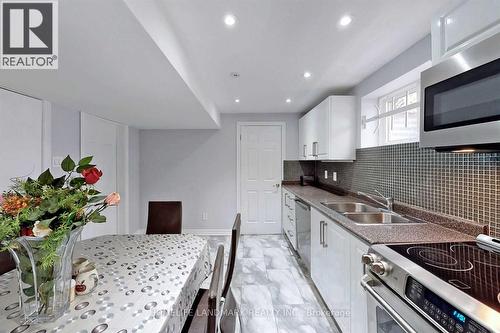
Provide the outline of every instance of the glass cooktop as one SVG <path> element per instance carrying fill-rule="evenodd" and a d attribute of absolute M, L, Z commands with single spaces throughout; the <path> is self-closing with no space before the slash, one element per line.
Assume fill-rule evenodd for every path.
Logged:
<path fill-rule="evenodd" d="M 432 273 L 439 278 L 445 281 L 467 294 L 488 306 L 500 312 L 500 254 L 486 250 L 480 247 L 474 242 L 466 242 L 464 243 L 411 244 L 393 245 L 389 245 L 390 248 Z"/>

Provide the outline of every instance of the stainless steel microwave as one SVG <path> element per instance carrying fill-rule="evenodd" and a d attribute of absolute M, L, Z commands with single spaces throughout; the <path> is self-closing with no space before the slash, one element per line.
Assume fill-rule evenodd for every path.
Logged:
<path fill-rule="evenodd" d="M 500 33 L 454 55 L 423 72 L 421 76 L 422 91 L 421 95 L 423 108 L 421 113 L 420 132 L 420 147 L 433 147 L 437 150 L 452 151 L 500 151 Z"/>

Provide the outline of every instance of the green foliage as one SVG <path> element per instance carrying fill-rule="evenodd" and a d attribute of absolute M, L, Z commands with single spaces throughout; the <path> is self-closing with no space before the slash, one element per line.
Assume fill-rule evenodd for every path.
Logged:
<path fill-rule="evenodd" d="M 89 157 L 85 157 L 80 160 L 78 164 L 80 166 L 89 165 L 93 158 L 93 156 L 87 156 Z"/>
<path fill-rule="evenodd" d="M 74 177 L 74 173 L 80 173 L 84 170 L 96 166 L 91 164 L 92 156 L 82 158 L 77 164 L 68 156 L 61 162 L 61 168 L 66 173 L 63 177 L 54 178 L 49 169 L 45 170 L 36 180 L 30 178 L 14 180 L 11 189 L 3 194 L 4 198 L 12 197 L 19 198 L 23 204 L 17 213 L 8 213 L 2 210 L 2 205 L 0 205 L 0 244 L 5 247 L 9 245 L 11 240 L 19 237 L 21 228 L 33 228 L 36 222 L 42 228 L 50 228 L 50 232 L 42 243 L 42 249 L 45 254 L 40 263 L 42 269 L 49 270 L 58 256 L 57 250 L 61 243 L 69 234 L 72 229 L 83 226 L 88 222 L 101 223 L 106 222 L 106 217 L 100 213 L 108 206 L 104 200 L 106 196 L 100 194 L 93 186 L 86 183 L 84 177 Z"/>
<path fill-rule="evenodd" d="M 66 172 L 68 172 L 73 171 L 76 166 L 74 161 L 73 161 L 69 155 L 62 161 L 61 166 L 62 170 Z"/>
<path fill-rule="evenodd" d="M 7 246 L 9 241 L 14 238 L 18 236 L 20 231 L 20 226 L 18 221 L 14 218 L 0 214 L 0 248 L 4 249 L 3 247 Z"/>
<path fill-rule="evenodd" d="M 79 165 L 76 170 L 79 173 L 83 172 L 84 170 L 89 169 L 94 167 L 96 166 L 92 164 L 89 164 L 85 165 Z"/>
<path fill-rule="evenodd" d="M 57 249 L 61 243 L 68 235 L 71 230 L 71 227 L 69 223 L 63 223 L 59 228 L 55 230 L 50 234 L 47 237 L 43 243 L 41 249 L 45 255 L 42 259 L 41 264 L 41 269 L 49 270 L 52 266 L 55 261 L 58 257 Z"/>
<path fill-rule="evenodd" d="M 47 169 L 38 177 L 37 181 L 42 185 L 51 185 L 54 179 L 54 178 L 49 169 Z"/>
<path fill-rule="evenodd" d="M 90 221 L 94 223 L 102 223 L 106 222 L 106 217 L 103 215 L 98 211 L 95 211 L 91 214 L 90 214 L 88 218 L 89 220 Z"/>

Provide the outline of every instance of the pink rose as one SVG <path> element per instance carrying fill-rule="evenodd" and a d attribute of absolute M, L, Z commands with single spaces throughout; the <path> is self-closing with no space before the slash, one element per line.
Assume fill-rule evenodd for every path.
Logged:
<path fill-rule="evenodd" d="M 1 206 L 4 200 L 3 196 L 4 195 L 0 194 L 0 204 Z"/>
<path fill-rule="evenodd" d="M 106 197 L 105 202 L 108 206 L 115 206 L 119 204 L 120 202 L 120 196 L 118 193 L 114 192 L 112 192 Z"/>

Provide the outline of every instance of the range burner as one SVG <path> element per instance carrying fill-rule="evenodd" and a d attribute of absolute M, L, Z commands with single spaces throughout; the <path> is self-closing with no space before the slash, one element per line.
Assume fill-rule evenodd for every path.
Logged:
<path fill-rule="evenodd" d="M 439 278 L 447 282 L 451 285 L 479 301 L 500 312 L 500 254 L 488 251 L 477 246 L 475 242 L 467 242 L 465 243 L 453 243 L 419 244 L 420 245 L 411 244 L 389 245 L 390 248 L 427 270 Z"/>
<path fill-rule="evenodd" d="M 427 246 L 412 246 L 407 249 L 408 255 L 413 256 L 418 256 L 424 261 L 426 265 L 432 266 L 440 269 L 454 271 L 467 271 L 473 269 L 473 265 L 469 260 L 463 261 L 458 259 L 454 256 L 446 251 Z"/>
<path fill-rule="evenodd" d="M 493 252 L 490 252 L 476 246 L 472 246 L 464 244 L 460 244 L 456 245 L 451 245 L 450 250 L 462 257 L 465 251 L 468 256 L 472 256 L 474 263 L 480 265 L 486 265 L 496 269 L 500 269 L 500 255 Z"/>

